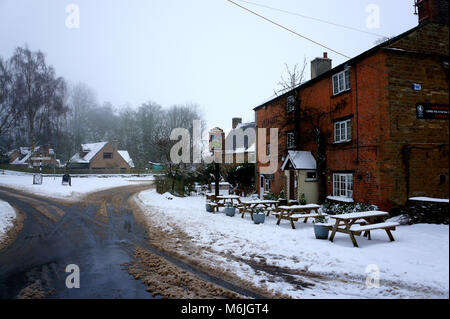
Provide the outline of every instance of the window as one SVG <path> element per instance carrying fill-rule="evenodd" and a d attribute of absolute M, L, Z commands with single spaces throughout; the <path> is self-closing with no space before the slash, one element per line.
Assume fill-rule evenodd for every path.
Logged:
<path fill-rule="evenodd" d="M 351 174 L 333 174 L 333 196 L 344 197 L 349 198 L 353 198 L 353 175 Z"/>
<path fill-rule="evenodd" d="M 345 70 L 343 71 L 338 73 L 334 75 L 333 75 L 332 79 L 333 85 L 333 95 L 336 95 L 342 92 L 346 91 L 350 89 L 350 79 L 349 70 Z"/>
<path fill-rule="evenodd" d="M 351 119 L 344 121 L 342 121 L 334 123 L 334 141 L 335 143 L 339 143 L 351 141 L 351 127 L 352 129 L 351 123 Z"/>
<path fill-rule="evenodd" d="M 270 148 L 271 144 L 269 144 L 271 143 L 267 144 L 266 155 L 269 156 L 270 156 L 270 152 L 271 152 Z"/>
<path fill-rule="evenodd" d="M 113 154 L 111 153 L 105 153 L 107 152 L 103 153 L 103 159 L 111 159 L 113 158 Z"/>
<path fill-rule="evenodd" d="M 295 109 L 296 100 L 295 102 L 295 96 L 291 95 L 292 96 L 288 96 L 287 101 L 287 111 L 288 113 L 294 111 Z"/>
<path fill-rule="evenodd" d="M 295 148 L 295 136 L 294 132 L 287 132 L 287 149 L 290 149 Z"/>
<path fill-rule="evenodd" d="M 306 174 L 306 181 L 317 181 L 317 172 L 315 171 L 308 171 Z"/>
<path fill-rule="evenodd" d="M 266 192 L 270 192 L 271 188 L 271 180 L 266 178 L 264 181 L 265 181 L 264 184 L 264 191 Z"/>

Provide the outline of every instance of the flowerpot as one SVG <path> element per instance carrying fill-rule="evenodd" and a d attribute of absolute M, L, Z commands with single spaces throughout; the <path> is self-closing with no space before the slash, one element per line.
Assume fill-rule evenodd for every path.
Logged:
<path fill-rule="evenodd" d="M 209 212 L 214 212 L 214 207 L 208 203 L 206 203 L 206 211 Z"/>
<path fill-rule="evenodd" d="M 253 220 L 255 224 L 261 224 L 265 222 L 265 216 L 267 216 L 263 213 L 259 214 L 253 214 Z"/>
<path fill-rule="evenodd" d="M 225 214 L 230 217 L 234 217 L 235 215 L 235 208 L 233 207 L 226 207 L 224 210 Z"/>
<path fill-rule="evenodd" d="M 314 231 L 316 239 L 321 239 L 325 240 L 328 239 L 329 231 L 328 227 L 323 225 L 314 225 Z"/>

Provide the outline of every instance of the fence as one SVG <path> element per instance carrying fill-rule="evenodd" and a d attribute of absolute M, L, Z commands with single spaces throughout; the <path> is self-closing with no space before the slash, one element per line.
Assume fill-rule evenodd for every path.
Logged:
<path fill-rule="evenodd" d="M 151 174 L 155 173 L 159 174 L 163 174 L 165 171 L 148 169 L 138 168 L 132 168 L 127 170 L 115 169 L 70 169 L 62 168 L 42 167 L 42 173 L 45 174 L 65 174 L 65 173 L 81 175 L 88 174 L 95 174 L 99 175 L 104 174 L 131 174 L 136 175 Z M 7 164 L 0 164 L 0 170 L 9 170 L 19 172 L 32 173 L 36 173 L 40 172 L 39 167 L 29 168 L 24 166 L 20 166 Z"/>

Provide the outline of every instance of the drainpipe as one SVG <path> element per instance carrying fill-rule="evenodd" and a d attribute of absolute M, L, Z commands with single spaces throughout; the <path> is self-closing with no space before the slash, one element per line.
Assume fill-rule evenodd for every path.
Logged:
<path fill-rule="evenodd" d="M 356 158 L 356 163 L 359 164 L 359 118 L 358 95 L 358 86 L 357 69 L 357 65 L 355 65 L 355 94 L 356 114 L 356 149 L 357 153 Z"/>

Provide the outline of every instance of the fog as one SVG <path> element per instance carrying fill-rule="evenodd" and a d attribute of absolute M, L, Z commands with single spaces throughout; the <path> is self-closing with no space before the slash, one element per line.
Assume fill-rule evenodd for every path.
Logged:
<path fill-rule="evenodd" d="M 72 84 L 83 82 L 95 91 L 100 102 L 108 102 L 117 107 L 129 106 L 136 109 L 147 101 L 154 101 L 164 107 L 194 103 L 200 106 L 208 127 L 230 127 L 232 117 L 242 117 L 244 121 L 254 121 L 253 109 L 272 95 L 287 64 L 291 66 L 321 56 L 326 49 L 298 37 L 259 18 L 224 0 L 135 0 L 131 1 L 91 0 L 64 1 L 44 0 L 0 0 L 0 56 L 6 59 L 12 56 L 15 48 L 27 44 L 31 51 L 41 50 L 45 55 L 47 63 L 55 68 L 56 74 Z M 391 1 L 383 0 L 374 2 L 380 10 L 379 28 L 369 29 L 365 22 L 371 12 L 365 12 L 370 1 L 352 0 L 340 1 L 254 0 L 258 3 L 388 36 L 396 35 L 416 25 L 412 0 Z M 352 57 L 373 46 L 379 37 L 237 1 L 241 4 L 335 50 Z M 68 28 L 66 7 L 72 3 L 79 8 L 79 28 Z M 343 57 L 329 51 L 334 66 L 345 61 Z"/>

